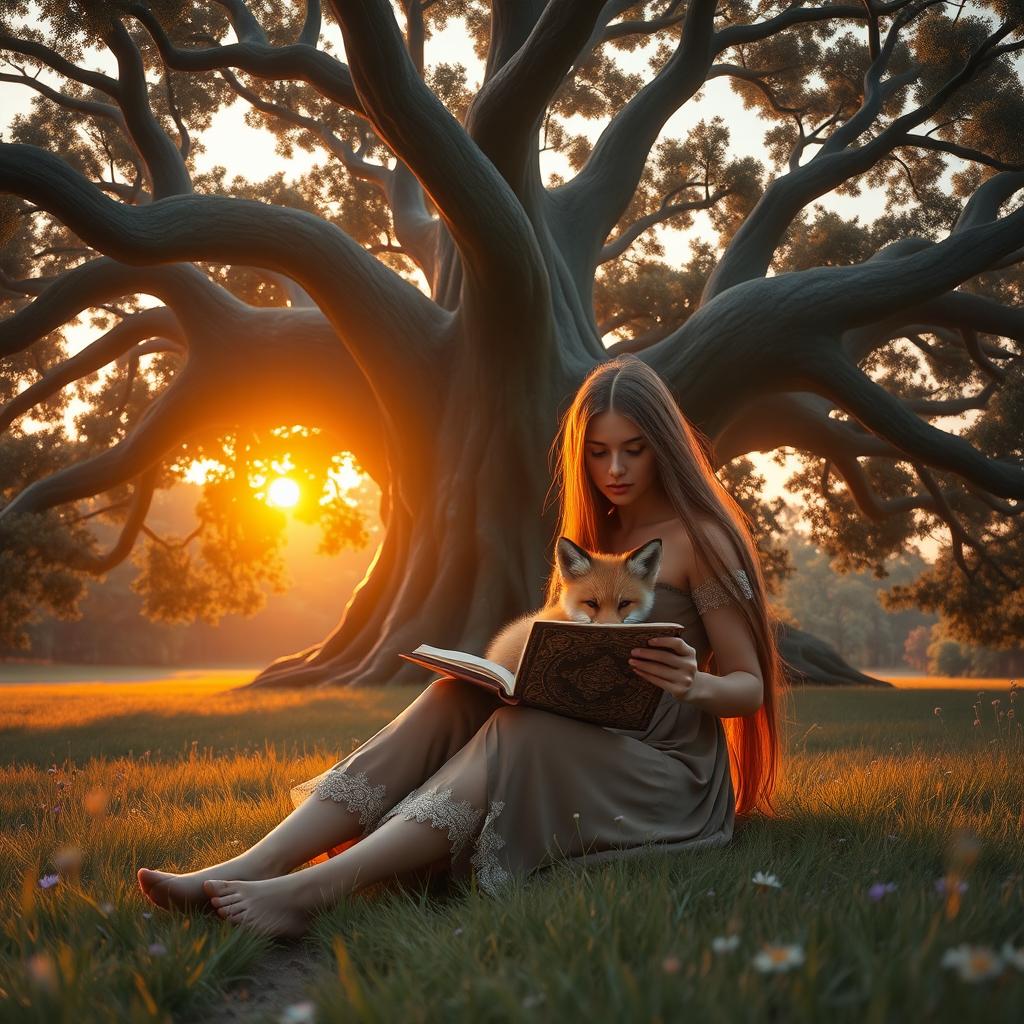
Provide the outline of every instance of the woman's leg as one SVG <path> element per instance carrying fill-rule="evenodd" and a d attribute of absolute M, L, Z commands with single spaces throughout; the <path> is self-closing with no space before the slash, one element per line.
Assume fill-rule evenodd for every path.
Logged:
<path fill-rule="evenodd" d="M 174 874 L 142 868 L 138 871 L 139 884 L 150 899 L 161 906 L 187 909 L 209 905 L 203 883 L 212 878 L 254 881 L 282 876 L 319 854 L 371 832 L 385 812 L 422 783 L 464 745 L 501 702 L 483 689 L 444 677 L 431 683 L 404 711 L 344 759 L 319 776 L 293 789 L 292 797 L 299 805 L 265 836 L 238 857 L 188 874 Z"/>
<path fill-rule="evenodd" d="M 296 936 L 306 932 L 311 914 L 368 885 L 417 871 L 454 858 L 479 829 L 486 797 L 486 769 L 481 742 L 465 745 L 446 764 L 446 775 L 458 781 L 439 794 L 430 789 L 428 801 L 403 802 L 404 814 L 400 809 L 352 847 L 326 861 L 289 875 L 263 880 L 222 880 L 223 876 L 206 880 L 204 889 L 219 914 L 231 922 L 269 935 Z"/>

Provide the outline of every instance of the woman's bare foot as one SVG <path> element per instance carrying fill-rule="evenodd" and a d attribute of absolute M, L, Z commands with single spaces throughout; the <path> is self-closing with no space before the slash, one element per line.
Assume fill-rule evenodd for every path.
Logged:
<path fill-rule="evenodd" d="M 272 869 L 243 854 L 238 857 L 223 863 L 189 873 L 177 874 L 144 868 L 140 868 L 137 873 L 140 889 L 153 903 L 166 909 L 175 909 L 185 911 L 200 909 L 213 912 L 207 893 L 203 890 L 203 883 L 209 879 L 229 875 L 233 878 L 252 880 L 272 877 L 275 873 Z"/>
<path fill-rule="evenodd" d="M 203 887 L 217 913 L 231 924 L 251 929 L 265 935 L 288 937 L 297 937 L 307 932 L 314 910 L 324 902 L 313 897 L 301 876 L 307 872 L 300 871 L 289 875 L 256 881 L 207 879 Z"/>

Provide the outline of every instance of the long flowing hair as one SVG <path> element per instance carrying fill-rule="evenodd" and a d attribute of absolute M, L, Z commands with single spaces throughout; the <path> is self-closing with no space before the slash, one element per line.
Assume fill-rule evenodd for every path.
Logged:
<path fill-rule="evenodd" d="M 780 774 L 781 750 L 780 724 L 789 718 L 786 702 L 788 692 L 783 661 L 777 646 L 778 617 L 772 612 L 749 517 L 719 481 L 709 460 L 710 440 L 687 420 L 662 378 L 635 354 L 624 354 L 595 366 L 582 383 L 562 419 L 548 458 L 558 455 L 552 471 L 552 487 L 560 491 L 560 519 L 552 544 L 546 603 L 557 603 L 562 585 L 553 545 L 563 535 L 589 550 L 604 553 L 610 541 L 608 517 L 615 506 L 594 484 L 584 462 L 584 439 L 591 418 L 612 410 L 637 424 L 655 455 L 661 483 L 693 547 L 717 576 L 730 579 L 730 569 L 706 537 L 707 521 L 717 522 L 728 536 L 753 590 L 753 600 L 733 601 L 746 618 L 755 639 L 763 684 L 763 704 L 754 714 L 722 719 L 727 739 L 738 822 L 755 811 L 771 817 L 777 813 L 772 800 Z M 716 670 L 713 653 L 707 670 Z"/>

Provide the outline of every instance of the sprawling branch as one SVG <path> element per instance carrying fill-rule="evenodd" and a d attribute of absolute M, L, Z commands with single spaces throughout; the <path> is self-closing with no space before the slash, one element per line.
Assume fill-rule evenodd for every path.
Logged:
<path fill-rule="evenodd" d="M 143 528 L 146 516 L 150 508 L 160 469 L 158 462 L 141 473 L 136 480 L 128 515 L 117 540 L 110 550 L 103 555 L 95 556 L 80 552 L 75 560 L 74 567 L 83 571 L 98 575 L 108 572 L 121 563 L 129 555 L 140 532 Z"/>
<path fill-rule="evenodd" d="M 303 45 L 315 48 L 318 42 L 321 30 L 322 14 L 320 0 L 307 0 L 305 18 L 299 37 L 296 41 L 298 45 Z"/>
<path fill-rule="evenodd" d="M 1024 468 L 1001 460 L 987 458 L 964 439 L 928 424 L 916 415 L 898 398 L 876 383 L 843 356 L 834 355 L 813 362 L 808 359 L 803 369 L 818 391 L 855 417 L 866 429 L 883 438 L 912 458 L 929 466 L 950 471 L 996 495 L 1007 498 L 1024 498 Z"/>
<path fill-rule="evenodd" d="M 725 253 L 706 283 L 701 300 L 702 304 L 741 282 L 764 276 L 780 241 L 798 211 L 850 178 L 866 172 L 900 143 L 905 142 L 910 131 L 933 115 L 953 94 L 969 82 L 1001 52 L 995 44 L 1013 30 L 1013 24 L 1007 23 L 989 36 L 968 59 L 960 70 L 938 89 L 920 107 L 897 118 L 874 138 L 857 148 L 851 149 L 849 144 L 867 129 L 890 92 L 910 79 L 909 74 L 878 85 L 877 77 L 888 62 L 889 51 L 884 49 L 866 74 L 864 99 L 860 108 L 846 123 L 835 130 L 813 159 L 773 181 L 730 241 Z M 905 8 L 907 16 L 917 12 L 933 0 Z"/>
<path fill-rule="evenodd" d="M 0 82 L 23 85 L 29 87 L 63 108 L 92 117 L 103 118 L 114 122 L 127 139 L 131 137 L 121 109 L 116 105 L 69 96 L 52 88 L 40 80 L 25 74 L 14 75 L 0 72 Z"/>
<path fill-rule="evenodd" d="M 664 197 L 658 208 L 647 215 L 640 218 L 603 246 L 598 262 L 603 263 L 620 256 L 648 229 L 677 215 L 684 212 L 710 208 L 734 190 L 728 188 L 724 188 L 707 195 L 704 199 L 673 204 L 670 199 L 677 191 Z M 696 182 L 687 185 L 700 184 Z"/>
<path fill-rule="evenodd" d="M 0 34 L 0 49 L 18 53 L 48 67 L 67 78 L 81 83 L 115 98 L 119 96 L 119 85 L 117 80 L 107 75 L 81 68 L 48 47 L 36 41 Z"/>
<path fill-rule="evenodd" d="M 38 203 L 96 249 L 130 264 L 147 264 L 195 259 L 266 266 L 299 280 L 328 316 L 377 392 L 382 411 L 397 400 L 410 412 L 426 404 L 422 383 L 437 378 L 437 360 L 447 343 L 444 331 L 451 317 L 413 286 L 369 255 L 336 226 L 303 211 L 235 198 L 193 195 L 172 197 L 141 208 L 127 207 L 109 199 L 57 157 L 33 146 L 0 144 L 0 187 Z"/>
<path fill-rule="evenodd" d="M 387 0 L 355 0 L 343 4 L 333 0 L 332 6 L 341 25 L 356 89 L 379 135 L 416 176 L 445 221 L 462 257 L 465 279 L 472 293 L 467 311 L 486 298 L 493 322 L 496 303 L 501 304 L 510 336 L 516 335 L 516 361 L 551 362 L 555 343 L 551 332 L 536 327 L 550 322 L 550 287 L 536 236 L 518 200 L 494 166 L 418 76 Z M 488 353 L 492 358 L 499 352 L 511 352 L 502 344 Z"/>
<path fill-rule="evenodd" d="M 316 88 L 322 95 L 360 114 L 364 112 L 355 91 L 348 67 L 337 59 L 306 43 L 275 47 L 254 43 L 239 43 L 192 49 L 180 48 L 174 45 L 156 17 L 143 5 L 132 5 L 130 11 L 149 31 L 166 65 L 173 70 L 199 72 L 235 68 L 264 79 L 304 81 Z"/>
<path fill-rule="evenodd" d="M 604 3 L 600 0 L 550 0 L 528 37 L 519 49 L 483 87 L 478 94 L 467 119 L 467 131 L 499 170 L 518 195 L 524 196 L 531 161 L 535 158 L 537 133 L 545 110 L 583 44 L 589 37 Z"/>
<path fill-rule="evenodd" d="M 669 117 L 704 83 L 713 58 L 715 0 L 692 0 L 687 9 L 680 44 L 673 56 L 655 77 L 628 102 L 603 131 L 583 168 L 574 179 L 552 192 L 552 196 L 562 213 L 566 243 L 573 252 L 571 260 L 580 276 L 597 264 L 602 244 L 623 214 L 634 193 L 651 149 Z"/>
<path fill-rule="evenodd" d="M 0 323 L 0 357 L 21 351 L 86 310 L 109 300 L 130 294 L 151 294 L 177 311 L 179 320 L 186 330 L 198 333 L 208 322 L 222 316 L 236 315 L 245 305 L 211 280 L 197 268 L 186 264 L 171 266 L 144 267 L 128 266 L 106 258 L 99 258 L 72 269 L 59 277 L 42 292 L 37 300 Z"/>
<path fill-rule="evenodd" d="M 115 22 L 110 30 L 104 34 L 104 42 L 117 59 L 119 71 L 119 86 L 118 99 L 133 141 L 150 173 L 155 199 L 192 192 L 191 180 L 180 150 L 167 135 L 155 117 L 149 102 L 148 85 L 141 55 L 130 35 L 120 22 Z"/>
<path fill-rule="evenodd" d="M 399 161 L 394 169 L 365 160 L 351 144 L 334 133 L 323 121 L 299 113 L 281 104 L 265 99 L 241 83 L 231 70 L 223 70 L 221 74 L 235 92 L 261 112 L 307 131 L 354 176 L 373 185 L 382 193 L 392 212 L 395 234 L 405 252 L 411 256 L 429 279 L 433 272 L 438 221 L 429 215 L 424 205 L 422 190 L 416 180 Z"/>
<path fill-rule="evenodd" d="M 793 301 L 818 322 L 832 325 L 839 332 L 901 312 L 912 313 L 915 319 L 922 319 L 919 305 L 933 299 L 933 308 L 942 295 L 987 269 L 1000 258 L 1020 246 L 1024 240 L 1024 211 L 1023 207 L 994 222 L 977 224 L 907 256 L 886 260 L 871 259 L 848 267 L 819 267 L 778 277 L 794 289 Z M 813 297 L 813 305 L 803 306 L 802 301 Z"/>
<path fill-rule="evenodd" d="M 203 408 L 212 398 L 210 385 L 191 377 L 186 368 L 151 405 L 140 422 L 125 439 L 98 455 L 62 469 L 28 486 L 0 511 L 0 516 L 27 512 L 36 513 L 58 505 L 104 492 L 151 469 L 174 446 L 187 438 L 204 418 Z"/>
<path fill-rule="evenodd" d="M 0 432 L 4 431 L 13 421 L 53 395 L 68 384 L 100 369 L 146 339 L 157 337 L 184 340 L 180 324 L 171 310 L 165 307 L 159 307 L 134 314 L 55 368 L 17 395 L 0 410 Z"/>

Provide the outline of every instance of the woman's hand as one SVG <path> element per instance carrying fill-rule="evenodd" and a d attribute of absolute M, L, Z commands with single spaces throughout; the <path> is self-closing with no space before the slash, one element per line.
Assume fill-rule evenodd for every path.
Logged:
<path fill-rule="evenodd" d="M 696 650 L 680 637 L 653 637 L 646 647 L 633 648 L 630 664 L 641 677 L 664 689 L 681 702 L 689 699 L 693 686 L 697 669 Z"/>

